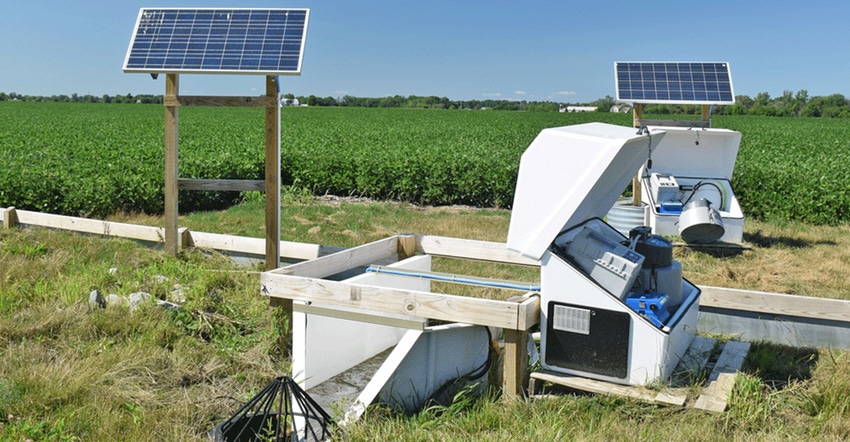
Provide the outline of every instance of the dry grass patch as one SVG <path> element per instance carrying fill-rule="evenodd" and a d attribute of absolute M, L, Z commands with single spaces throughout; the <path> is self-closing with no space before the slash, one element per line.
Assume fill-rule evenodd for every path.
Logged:
<path fill-rule="evenodd" d="M 697 284 L 839 299 L 850 299 L 850 278 L 846 277 L 850 254 L 850 226 L 812 226 L 799 223 L 770 223 L 748 219 L 745 224 L 744 243 L 750 249 L 742 250 L 712 250 L 682 247 L 675 249 L 675 257 L 682 262 L 685 277 Z"/>

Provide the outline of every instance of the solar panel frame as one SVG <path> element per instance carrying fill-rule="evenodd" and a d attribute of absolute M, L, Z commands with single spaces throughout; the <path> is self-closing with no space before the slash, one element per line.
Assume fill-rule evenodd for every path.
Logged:
<path fill-rule="evenodd" d="M 625 102 L 663 104 L 695 104 L 702 105 L 725 104 L 735 104 L 735 98 L 730 68 L 728 62 L 615 62 L 616 100 Z"/>
<path fill-rule="evenodd" d="M 305 8 L 141 8 L 139 12 L 124 62 L 123 71 L 130 73 L 242 74 L 257 75 L 300 75 L 301 70 L 310 10 Z"/>

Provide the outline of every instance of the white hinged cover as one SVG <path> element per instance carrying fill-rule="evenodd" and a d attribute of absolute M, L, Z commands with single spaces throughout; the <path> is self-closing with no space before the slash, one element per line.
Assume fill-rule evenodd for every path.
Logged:
<path fill-rule="evenodd" d="M 587 123 L 578 125 L 545 129 L 541 131 L 522 156 L 517 181 L 507 242 L 507 248 L 533 259 L 540 259 L 550 244 L 560 232 L 592 218 L 603 218 L 646 160 L 650 150 L 650 136 L 637 134 L 638 129 L 602 123 Z M 664 131 L 656 130 L 651 133 L 652 151 L 664 137 Z"/>
<path fill-rule="evenodd" d="M 741 132 L 724 129 L 711 128 L 705 129 L 695 128 L 650 126 L 649 131 L 653 134 L 658 131 L 662 131 L 666 133 L 663 140 L 653 152 L 651 172 L 666 173 L 680 177 L 710 178 L 731 180 L 735 165 L 741 138 Z"/>

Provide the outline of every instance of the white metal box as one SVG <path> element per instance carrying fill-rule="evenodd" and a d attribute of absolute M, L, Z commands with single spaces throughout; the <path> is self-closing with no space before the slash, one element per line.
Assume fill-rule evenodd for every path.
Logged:
<path fill-rule="evenodd" d="M 659 203 L 678 200 L 679 192 L 680 192 L 679 185 L 674 176 L 670 174 L 664 174 L 655 172 L 650 175 L 650 185 L 653 199 Z"/>
<path fill-rule="evenodd" d="M 628 385 L 644 385 L 660 380 L 667 380 L 675 367 L 684 355 L 695 335 L 698 321 L 700 289 L 683 279 L 683 300 L 663 326 L 659 327 L 632 309 L 585 273 L 555 253 L 548 251 L 544 254 L 541 264 L 541 366 L 547 370 Z M 590 220 L 612 230 L 609 234 L 620 234 L 599 220 Z"/>

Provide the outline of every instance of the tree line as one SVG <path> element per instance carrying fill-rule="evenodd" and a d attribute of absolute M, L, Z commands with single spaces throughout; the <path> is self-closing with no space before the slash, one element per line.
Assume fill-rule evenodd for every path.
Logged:
<path fill-rule="evenodd" d="M 16 101 L 53 102 L 97 103 L 126 103 L 149 104 L 163 104 L 163 96 L 143 94 L 135 96 L 129 93 L 125 95 L 116 95 L 112 96 L 107 94 L 100 96 L 94 96 L 89 94 L 81 95 L 74 93 L 70 95 L 34 96 L 30 95 L 22 95 L 15 92 L 8 93 L 0 92 L 0 101 Z"/>
<path fill-rule="evenodd" d="M 569 103 L 545 101 L 505 100 L 451 100 L 446 97 L 428 96 L 389 96 L 377 98 L 346 96 L 339 98 L 332 97 L 298 96 L 290 93 L 283 96 L 285 103 L 314 106 L 394 108 L 500 110 L 556 112 L 571 106 L 590 106 L 601 112 L 610 112 L 616 103 L 614 97 L 608 96 L 589 103 Z M 789 90 L 783 92 L 782 96 L 771 98 L 767 92 L 760 92 L 753 98 L 746 95 L 737 95 L 735 105 L 717 106 L 712 109 L 712 115 L 750 115 L 800 117 L 850 118 L 850 101 L 842 94 L 810 97 L 805 89 L 795 93 Z M 75 94 L 70 95 L 34 96 L 0 92 L 0 101 L 14 100 L 23 101 L 58 102 L 114 103 L 163 104 L 163 95 L 108 95 L 96 96 Z M 701 114 L 701 106 L 674 104 L 650 104 L 643 107 L 646 114 L 697 115 Z"/>
<path fill-rule="evenodd" d="M 759 92 L 754 99 L 746 95 L 737 95 L 733 105 L 715 106 L 712 110 L 712 115 L 755 115 L 766 116 L 801 117 L 850 118 L 850 100 L 841 94 L 809 97 L 807 90 L 801 90 L 796 93 L 787 90 L 779 97 L 771 98 L 767 92 Z M 649 104 L 643 106 L 643 112 L 649 114 L 692 115 L 699 115 L 702 111 L 700 105 L 660 104 Z M 599 110 L 609 109 L 616 104 L 613 97 L 607 96 L 591 104 Z"/>

